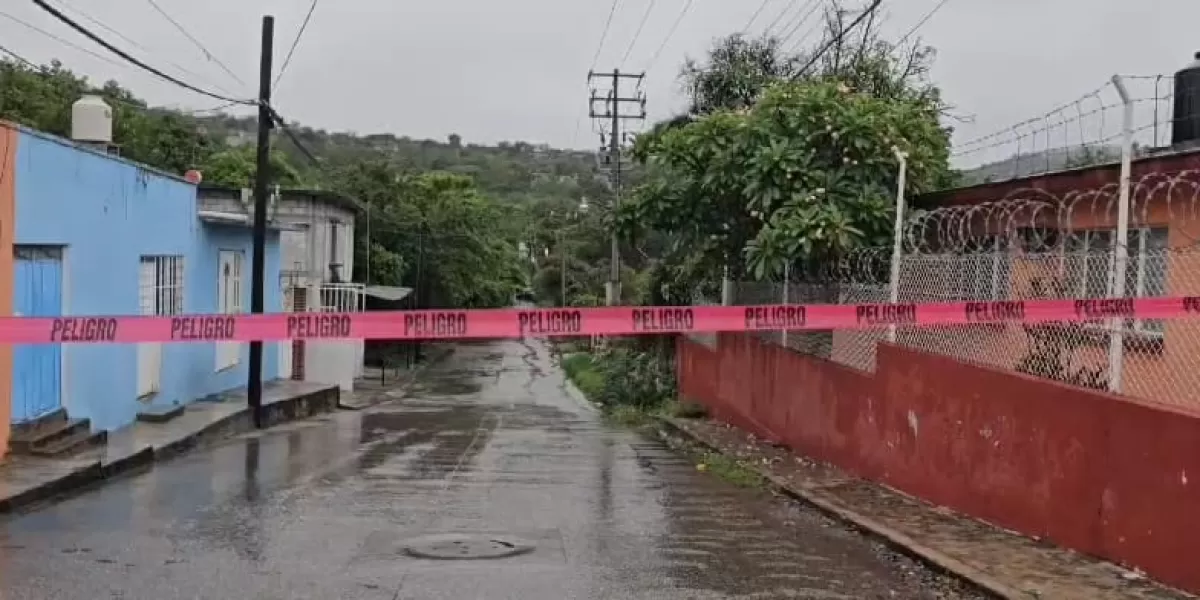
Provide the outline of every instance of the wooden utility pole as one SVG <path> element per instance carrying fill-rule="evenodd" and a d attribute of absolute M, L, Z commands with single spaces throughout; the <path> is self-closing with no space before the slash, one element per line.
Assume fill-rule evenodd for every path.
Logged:
<path fill-rule="evenodd" d="M 622 137 L 621 130 L 622 122 L 627 119 L 642 120 L 646 118 L 646 99 L 644 93 L 640 92 L 631 97 L 622 97 L 620 93 L 621 80 L 634 79 L 640 85 L 646 73 L 623 73 L 617 68 L 610 73 L 597 73 L 588 71 L 589 88 L 594 80 L 610 80 L 611 89 L 605 94 L 601 95 L 593 88 L 589 97 L 589 116 L 594 119 L 610 120 L 609 149 L 600 148 L 601 155 L 607 157 L 601 163 L 609 168 L 610 182 L 614 196 L 613 212 L 619 208 L 621 200 L 621 163 Z M 610 279 L 606 291 L 606 304 L 615 305 L 620 302 L 621 294 L 619 236 L 614 226 L 611 243 Z M 603 102 L 603 108 L 597 111 L 596 104 L 599 100 Z M 631 110 L 630 105 L 637 108 Z"/>
<path fill-rule="evenodd" d="M 265 278 L 265 249 L 268 196 L 270 192 L 270 134 L 273 116 L 270 106 L 272 71 L 274 18 L 268 15 L 263 17 L 262 24 L 256 167 L 254 186 L 253 241 L 251 273 L 251 313 L 260 314 L 264 312 Z M 262 399 L 263 341 L 250 341 L 247 390 L 248 404 L 252 412 L 255 427 L 261 429 L 266 425 Z"/>

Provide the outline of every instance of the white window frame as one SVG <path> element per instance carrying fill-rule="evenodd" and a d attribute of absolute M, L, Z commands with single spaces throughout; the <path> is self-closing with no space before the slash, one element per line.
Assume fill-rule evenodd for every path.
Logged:
<path fill-rule="evenodd" d="M 1169 228 L 1165 226 L 1132 228 L 1129 232 L 1126 289 L 1126 297 L 1143 298 L 1165 295 L 1169 268 L 1165 257 Z M 1081 247 L 1069 249 L 1069 254 L 1083 257 L 1082 274 L 1076 286 L 1071 291 L 1082 299 L 1095 295 L 1088 293 L 1089 281 L 1094 281 L 1096 277 L 1104 277 L 1103 296 L 1111 296 L 1115 290 L 1116 239 L 1117 233 L 1115 229 L 1095 229 L 1081 232 L 1077 234 L 1082 241 Z M 1162 338 L 1164 331 L 1164 322 L 1160 319 L 1126 319 L 1125 330 L 1147 337 Z M 1097 250 L 1095 256 L 1106 257 L 1102 274 L 1091 273 L 1093 253 L 1091 240 L 1101 234 L 1108 239 L 1102 255 Z M 1151 255 L 1157 252 L 1163 252 L 1161 271 L 1162 290 L 1154 293 L 1147 289 L 1154 274 Z M 1161 234 L 1163 244 L 1159 247 L 1152 246 L 1150 241 L 1156 233 Z M 1064 245 L 1064 258 L 1068 250 Z M 1098 321 L 1094 326 L 1104 326 Z M 1131 274 L 1134 281 L 1128 280 Z"/>
<path fill-rule="evenodd" d="M 185 274 L 184 257 L 179 255 L 144 255 L 139 258 L 138 270 L 139 306 L 141 315 L 162 317 L 182 314 L 184 309 L 184 288 Z M 139 399 L 146 400 L 151 398 L 161 390 L 162 356 L 162 344 L 157 342 L 142 342 L 137 345 L 137 391 Z"/>
<path fill-rule="evenodd" d="M 147 316 L 170 316 L 182 314 L 184 305 L 184 257 L 179 255 L 142 255 L 139 261 L 139 298 L 141 314 Z M 140 275 L 147 268 L 152 269 L 154 276 L 148 287 Z"/>
<path fill-rule="evenodd" d="M 241 250 L 227 250 L 223 249 L 218 251 L 217 270 L 217 305 L 223 314 L 241 314 L 245 312 L 243 301 L 244 296 L 243 292 L 245 252 Z M 215 346 L 216 358 L 216 371 L 219 372 L 233 368 L 240 364 L 242 343 L 234 341 L 217 342 Z M 226 280 L 223 266 L 228 262 L 231 267 L 230 279 Z"/>

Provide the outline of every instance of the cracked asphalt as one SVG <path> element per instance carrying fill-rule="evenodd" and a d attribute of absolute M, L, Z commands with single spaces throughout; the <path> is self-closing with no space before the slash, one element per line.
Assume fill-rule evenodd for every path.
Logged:
<path fill-rule="evenodd" d="M 358 412 L 345 412 L 237 438 L 0 523 L 0 597 L 7 599 L 337 598 L 354 599 L 515 599 L 946 598 L 975 597 L 812 512 L 753 489 L 739 488 L 696 469 L 692 461 L 651 439 L 604 424 L 600 416 L 565 392 L 563 376 L 540 341 L 506 341 L 462 345 L 450 359 L 424 373 L 405 399 Z M 439 560 L 412 554 L 455 556 Z"/>

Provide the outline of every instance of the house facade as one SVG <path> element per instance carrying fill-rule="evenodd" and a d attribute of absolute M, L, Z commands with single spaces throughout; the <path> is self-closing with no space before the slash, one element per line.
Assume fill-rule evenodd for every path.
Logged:
<path fill-rule="evenodd" d="M 0 283 L 0 315 L 25 316 L 90 315 L 169 315 L 191 313 L 241 313 L 250 309 L 251 222 L 240 215 L 201 210 L 196 201 L 196 187 L 184 180 L 117 157 L 99 149 L 5 123 L 0 125 Z M 71 418 L 88 419 L 93 431 L 107 431 L 131 424 L 146 407 L 176 406 L 246 385 L 248 344 L 236 343 L 145 344 L 70 344 L 22 345 L 0 350 L 0 412 L 6 412 L 12 425 L 27 423 L 64 409 Z M 277 225 L 268 233 L 266 259 L 266 307 L 269 312 L 281 311 L 283 294 L 278 282 L 280 265 L 280 236 Z M 265 350 L 264 380 L 278 377 L 277 347 L 269 344 Z"/>
<path fill-rule="evenodd" d="M 272 195 L 268 210 L 269 218 L 284 228 L 280 235 L 280 268 L 278 280 L 282 296 L 282 309 L 286 312 L 322 311 L 331 312 L 354 312 L 363 310 L 366 290 L 363 284 L 353 282 L 355 229 L 359 206 L 354 200 L 326 190 L 277 189 Z M 347 391 L 352 390 L 354 379 L 362 374 L 364 345 L 361 340 L 315 342 L 296 340 L 276 344 L 280 377 L 304 381 L 335 384 Z M 201 210 L 249 215 L 252 210 L 252 194 L 248 189 L 203 185 L 198 189 Z"/>

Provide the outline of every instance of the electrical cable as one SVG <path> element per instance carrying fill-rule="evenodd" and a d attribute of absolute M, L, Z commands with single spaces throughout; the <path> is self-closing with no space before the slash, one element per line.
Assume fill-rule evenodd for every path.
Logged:
<path fill-rule="evenodd" d="M 895 45 L 900 46 L 906 41 L 917 31 L 922 27 L 942 8 L 947 4 L 949 0 L 940 0 L 938 4 L 921 18 Z"/>
<path fill-rule="evenodd" d="M 2 45 L 0 45 L 0 52 L 3 52 L 17 61 L 33 69 L 38 69 L 39 67 L 27 59 L 13 51 Z"/>
<path fill-rule="evenodd" d="M 644 13 L 636 31 L 624 55 L 621 60 L 621 66 L 624 66 L 632 52 L 641 34 L 656 3 L 656 0 L 650 0 L 648 4 L 646 12 Z"/>
<path fill-rule="evenodd" d="M 681 23 L 694 3 L 694 0 L 687 0 L 687 1 L 669 30 L 666 36 L 648 63 L 643 72 L 648 72 L 654 66 Z"/>
<path fill-rule="evenodd" d="M 594 56 L 593 61 L 589 69 L 589 73 L 593 72 L 598 64 L 598 60 L 603 49 L 605 41 L 609 32 L 619 1 L 620 0 L 613 0 L 612 4 L 601 35 L 599 43 Z"/>
<path fill-rule="evenodd" d="M 770 36 L 772 31 L 774 31 L 775 27 L 780 23 L 785 15 L 791 11 L 796 5 L 797 0 L 789 0 L 789 1 L 771 23 L 764 31 L 765 35 Z"/>
<path fill-rule="evenodd" d="M 883 0 L 873 0 L 871 5 L 864 9 L 859 16 L 855 18 L 852 22 L 840 31 L 827 43 L 814 54 L 791 78 L 792 81 L 796 81 L 831 48 L 834 44 L 838 43 L 850 32 L 869 16 L 876 11 L 881 4 Z"/>
<path fill-rule="evenodd" d="M 241 85 L 246 86 L 245 82 L 240 79 L 230 68 L 217 58 L 196 38 L 181 24 L 177 21 L 168 13 L 154 0 L 146 0 L 157 12 L 169 22 L 204 54 L 207 60 L 215 63 L 231 77 Z"/>
<path fill-rule="evenodd" d="M 60 5 L 93 24 L 118 37 L 149 56 L 157 53 L 119 31 L 74 5 L 64 0 L 59 0 Z M 164 59 L 167 64 L 172 66 L 179 72 L 207 82 L 217 89 L 225 93 L 233 95 L 229 90 L 213 81 L 209 78 L 168 59 Z"/>
<path fill-rule="evenodd" d="M 761 3 L 741 30 L 742 35 L 748 33 L 750 29 L 769 3 L 770 3 L 770 0 L 763 0 Z"/>
<path fill-rule="evenodd" d="M 313 15 L 319 0 L 312 0 L 305 17 L 294 39 L 275 79 L 272 85 L 273 88 L 277 87 L 291 61 L 301 39 Z"/>
<path fill-rule="evenodd" d="M 195 86 L 165 73 L 158 69 L 147 64 L 118 48 L 64 14 L 44 0 L 33 0 L 34 4 L 89 39 L 129 62 L 169 82 L 199 94 L 225 102 L 253 105 L 258 103 L 253 100 L 240 100 L 224 96 Z"/>
<path fill-rule="evenodd" d="M 85 48 L 38 27 L 10 14 L 0 11 L 0 15 L 44 36 L 56 41 L 64 45 L 89 55 L 99 60 L 120 68 L 125 68 L 126 66 L 111 58 Z"/>
<path fill-rule="evenodd" d="M 823 2 L 819 0 L 808 0 L 796 15 L 804 14 L 793 21 L 791 27 L 787 29 L 786 33 L 781 36 L 780 47 L 785 46 L 792 38 L 796 33 L 821 6 L 823 6 Z M 807 11 L 803 10 L 808 7 Z"/>

